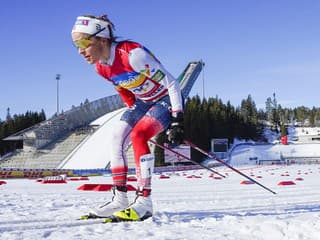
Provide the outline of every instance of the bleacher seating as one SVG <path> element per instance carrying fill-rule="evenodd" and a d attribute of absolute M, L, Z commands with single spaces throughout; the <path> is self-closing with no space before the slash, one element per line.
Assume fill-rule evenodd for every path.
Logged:
<path fill-rule="evenodd" d="M 95 101 L 84 104 L 82 104 L 78 107 L 73 108 L 70 110 L 53 117 L 48 120 L 43 122 L 36 127 L 27 132 L 24 133 L 24 145 L 30 147 L 34 148 L 39 149 L 74 131 L 75 129 L 86 126 L 91 122 L 96 119 L 107 113 L 118 109 L 125 106 L 124 105 L 119 95 L 113 95 Z"/>
<path fill-rule="evenodd" d="M 0 167 L 7 168 L 44 168 L 48 169 L 52 168 L 56 168 L 65 157 L 68 154 L 85 138 L 91 133 L 82 131 L 81 133 L 75 132 L 66 137 L 46 146 L 40 150 L 33 149 L 16 151 L 10 158 L 2 160 L 0 163 Z"/>
<path fill-rule="evenodd" d="M 18 150 L 7 157 L 3 158 L 0 162 L 0 167 L 36 168 L 56 168 L 67 155 L 94 129 L 89 128 L 89 123 L 107 113 L 125 107 L 119 95 L 112 95 L 95 101 L 86 103 L 51 118 L 22 132 L 24 149 L 22 150 Z"/>

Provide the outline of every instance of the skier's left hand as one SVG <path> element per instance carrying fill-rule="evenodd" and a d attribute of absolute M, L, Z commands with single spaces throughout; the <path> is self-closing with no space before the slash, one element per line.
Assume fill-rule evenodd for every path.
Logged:
<path fill-rule="evenodd" d="M 169 142 L 174 146 L 176 146 L 182 144 L 184 139 L 184 135 L 183 118 L 183 114 L 182 112 L 178 112 L 176 115 L 172 116 L 172 122 L 166 133 L 168 137 Z"/>

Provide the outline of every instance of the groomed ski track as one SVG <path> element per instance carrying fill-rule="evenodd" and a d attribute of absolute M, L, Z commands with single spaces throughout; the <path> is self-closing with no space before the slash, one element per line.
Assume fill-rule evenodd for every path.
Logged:
<path fill-rule="evenodd" d="M 111 183 L 111 176 L 91 177 L 89 182 L 70 181 L 66 184 L 41 184 L 34 180 L 20 179 L 6 179 L 7 184 L 0 186 L 1 197 L 0 202 L 1 209 L 0 232 L 0 239 L 106 239 L 183 239 L 291 239 L 319 239 L 318 234 L 320 230 L 320 205 L 318 181 L 320 174 L 320 165 L 293 165 L 287 166 L 240 167 L 244 173 L 248 174 L 277 192 L 276 196 L 254 184 L 248 185 L 240 185 L 243 177 L 224 168 L 216 169 L 229 176 L 225 179 L 215 179 L 210 177 L 211 173 L 205 170 L 198 170 L 165 174 L 171 178 L 165 179 L 160 179 L 158 174 L 153 176 L 153 187 L 154 217 L 143 222 L 101 223 L 101 219 L 95 220 L 77 220 L 82 214 L 87 213 L 89 209 L 111 199 L 111 192 L 78 191 L 77 188 L 84 183 Z M 288 186 L 278 186 L 279 181 L 292 181 L 296 184 Z M 129 192 L 129 197 L 132 201 L 135 196 L 134 192 Z M 304 180 L 295 180 L 298 176 Z"/>

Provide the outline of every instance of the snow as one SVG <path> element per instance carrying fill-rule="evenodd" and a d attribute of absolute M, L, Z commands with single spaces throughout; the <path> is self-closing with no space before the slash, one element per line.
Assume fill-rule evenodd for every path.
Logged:
<path fill-rule="evenodd" d="M 280 134 L 276 134 L 266 128 L 264 134 L 269 143 L 257 143 L 253 141 L 246 141 L 235 139 L 233 144 L 228 153 L 229 158 L 228 161 L 233 165 L 243 165 L 247 164 L 250 165 L 265 161 L 285 161 L 285 159 L 299 161 L 307 161 L 313 159 L 320 159 L 320 141 L 318 140 L 312 141 L 303 137 L 310 136 L 317 137 L 320 132 L 320 128 L 302 127 L 288 127 L 288 144 L 286 145 L 281 144 L 279 140 Z M 212 161 L 208 161 L 209 165 Z"/>
<path fill-rule="evenodd" d="M 205 169 L 171 173 L 166 173 L 170 178 L 161 180 L 156 173 L 153 177 L 153 190 L 152 195 L 154 207 L 154 217 L 143 222 L 130 222 L 111 224 L 103 224 L 98 220 L 90 220 L 82 221 L 76 220 L 79 216 L 86 213 L 92 208 L 111 199 L 111 192 L 78 191 L 78 187 L 86 183 L 111 183 L 111 176 L 90 177 L 88 181 L 69 181 L 65 184 L 42 184 L 34 180 L 24 179 L 5 179 L 7 184 L 0 185 L 0 218 L 0 240 L 27 239 L 78 239 L 210 239 L 245 240 L 251 239 L 294 240 L 311 240 L 320 239 L 320 189 L 319 185 L 320 165 L 269 165 L 267 166 L 247 166 L 237 167 L 241 171 L 278 193 L 273 194 L 255 184 L 245 185 L 240 184 L 245 178 L 225 167 L 214 168 L 228 177 L 221 179 L 210 178 L 211 173 Z M 279 181 L 293 181 L 296 185 L 284 186 L 278 186 Z M 135 192 L 129 192 L 129 198 L 134 200 Z M 191 175 L 199 176 L 197 178 L 186 178 Z M 299 177 L 303 178 L 302 182 L 295 179 Z"/>
<path fill-rule="evenodd" d="M 122 114 L 126 108 L 121 108 L 121 109 L 108 113 L 94 121 L 89 125 L 95 126 L 99 126 L 99 129 L 92 134 L 88 136 L 84 142 L 83 142 L 68 156 L 65 159 L 58 168 L 67 169 L 86 169 L 105 168 L 108 164 L 110 148 L 112 148 L 113 136 L 109 134 L 112 129 L 118 124 Z"/>
<path fill-rule="evenodd" d="M 320 129 L 317 127 L 298 127 L 294 128 L 291 128 L 290 130 L 292 135 L 300 136 L 307 135 L 318 135 L 320 133 Z"/>
<path fill-rule="evenodd" d="M 283 158 L 289 159 L 298 158 L 320 158 L 320 143 L 312 143 L 306 144 L 302 143 L 300 144 L 284 145 L 280 144 L 272 145 L 271 144 L 267 145 L 260 145 L 242 144 L 235 147 L 230 155 L 230 162 L 234 165 L 253 164 L 257 161 L 272 160 L 279 160 Z"/>
<path fill-rule="evenodd" d="M 319 185 L 320 165 L 253 165 L 259 160 L 265 160 L 287 158 L 320 157 L 320 144 L 316 142 L 307 144 L 299 141 L 285 145 L 278 144 L 258 145 L 252 142 L 239 143 L 232 150 L 230 162 L 244 173 L 277 193 L 275 195 L 255 184 L 240 184 L 245 178 L 225 167 L 219 167 L 214 169 L 227 176 L 224 180 L 210 177 L 212 173 L 205 169 L 171 173 L 164 173 L 170 178 L 160 179 L 159 174 L 154 174 L 152 195 L 154 207 L 154 217 L 143 222 L 129 222 L 113 224 L 102 224 L 100 220 L 81 221 L 76 219 L 91 209 L 111 199 L 111 192 L 80 191 L 76 189 L 85 183 L 112 183 L 111 176 L 90 177 L 90 181 L 69 181 L 65 184 L 42 184 L 34 180 L 24 179 L 4 179 L 8 183 L 0 185 L 0 240 L 29 239 L 58 239 L 159 239 L 179 239 L 268 240 L 320 240 L 320 189 Z M 118 119 L 122 109 L 91 123 L 95 126 L 99 125 L 100 129 L 89 136 L 79 149 L 71 154 L 63 164 L 63 168 L 97 168 L 104 167 L 108 149 L 99 147 L 97 143 L 105 143 L 112 141 L 107 134 Z M 319 135 L 319 129 L 296 129 L 289 130 L 289 137 L 300 137 L 304 135 Z M 296 184 L 281 186 L 277 184 L 284 181 L 291 181 Z M 129 192 L 129 199 L 134 200 L 135 192 Z M 268 134 L 271 142 L 279 137 Z"/>

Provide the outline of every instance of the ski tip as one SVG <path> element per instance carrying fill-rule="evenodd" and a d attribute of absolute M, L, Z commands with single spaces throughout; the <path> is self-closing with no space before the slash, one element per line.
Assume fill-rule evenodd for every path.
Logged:
<path fill-rule="evenodd" d="M 112 223 L 129 222 L 138 222 L 145 221 L 145 220 L 150 218 L 151 220 L 152 218 L 152 214 L 149 212 L 147 212 L 146 215 L 141 218 L 130 219 L 125 217 L 117 216 L 113 215 L 109 217 L 103 219 L 105 220 L 101 221 L 104 223 Z"/>
<path fill-rule="evenodd" d="M 123 222 L 125 221 L 119 218 L 114 216 L 111 216 L 106 218 L 101 222 L 106 223 L 112 223 Z"/>
<path fill-rule="evenodd" d="M 95 215 L 93 214 L 86 214 L 88 215 L 83 215 L 77 220 L 83 220 L 96 219 L 103 218 L 105 217 Z"/>
<path fill-rule="evenodd" d="M 77 220 L 86 220 L 90 219 L 90 216 L 88 215 L 82 215 L 84 216 L 79 216 L 81 217 Z"/>
<path fill-rule="evenodd" d="M 104 223 L 111 223 L 114 221 L 110 218 L 106 218 L 101 222 Z"/>

